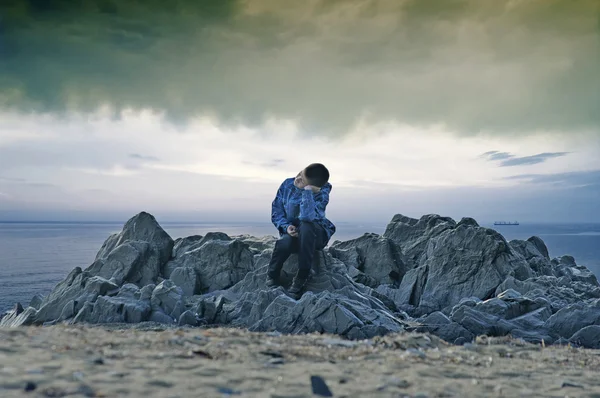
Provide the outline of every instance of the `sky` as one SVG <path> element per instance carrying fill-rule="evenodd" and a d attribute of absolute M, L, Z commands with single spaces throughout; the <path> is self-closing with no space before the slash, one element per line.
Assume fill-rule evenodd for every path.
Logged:
<path fill-rule="evenodd" d="M 160 1 L 156 0 L 4 0 L 0 5 L 0 220 L 125 220 L 140 211 L 148 211 L 163 221 L 269 221 L 271 203 L 281 181 L 316 161 L 329 167 L 333 189 L 326 215 L 334 222 L 387 222 L 397 213 L 417 217 L 431 213 L 459 218 L 467 215 L 483 222 L 498 220 L 541 222 L 600 222 L 600 2 L 593 0 L 309 0 L 302 2 L 283 0 Z"/>

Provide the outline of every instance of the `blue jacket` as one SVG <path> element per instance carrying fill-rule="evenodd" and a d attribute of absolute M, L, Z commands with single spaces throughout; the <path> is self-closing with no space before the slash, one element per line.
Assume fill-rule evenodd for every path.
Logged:
<path fill-rule="evenodd" d="M 318 223 L 326 230 L 328 241 L 336 230 L 335 225 L 327 219 L 325 213 L 326 207 L 329 201 L 329 196 L 332 188 L 331 184 L 327 183 L 322 187 L 319 193 L 315 194 L 311 191 L 297 188 L 294 184 L 294 178 L 288 178 L 282 183 L 272 204 L 272 209 L 271 220 L 282 236 L 287 233 L 287 227 L 290 225 L 298 226 L 301 221 L 308 221 Z"/>

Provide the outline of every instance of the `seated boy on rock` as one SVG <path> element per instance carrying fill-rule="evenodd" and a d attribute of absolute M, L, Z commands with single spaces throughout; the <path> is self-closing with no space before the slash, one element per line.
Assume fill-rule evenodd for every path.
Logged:
<path fill-rule="evenodd" d="M 299 299 L 308 280 L 316 250 L 321 250 L 326 246 L 336 229 L 333 223 L 326 218 L 325 213 L 332 187 L 329 181 L 329 172 L 325 166 L 319 163 L 313 163 L 298 173 L 297 177 L 285 179 L 280 186 L 273 202 L 271 220 L 280 233 L 280 238 L 276 243 L 268 269 L 266 284 L 269 287 L 279 286 L 280 273 L 284 263 L 292 253 L 298 253 L 298 271 L 288 292 L 294 299 Z"/>

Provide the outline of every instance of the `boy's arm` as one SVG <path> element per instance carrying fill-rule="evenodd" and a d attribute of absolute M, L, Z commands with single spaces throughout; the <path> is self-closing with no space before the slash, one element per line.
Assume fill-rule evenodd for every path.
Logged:
<path fill-rule="evenodd" d="M 302 193 L 302 198 L 300 208 L 300 214 L 299 219 L 302 221 L 307 221 L 311 222 L 317 220 L 325 218 L 325 213 L 326 207 L 329 201 L 329 197 L 331 189 L 331 185 L 329 184 L 320 189 L 319 193 L 315 194 L 310 190 L 304 190 Z"/>
<path fill-rule="evenodd" d="M 286 234 L 287 232 L 287 227 L 290 225 L 286 217 L 283 202 L 283 183 L 279 188 L 277 192 L 276 196 L 272 203 L 272 207 L 271 218 L 273 224 L 281 233 Z"/>

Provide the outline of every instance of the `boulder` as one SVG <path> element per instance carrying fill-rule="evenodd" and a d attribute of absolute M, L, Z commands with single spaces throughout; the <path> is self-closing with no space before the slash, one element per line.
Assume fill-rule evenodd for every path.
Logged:
<path fill-rule="evenodd" d="M 581 329 L 572 336 L 569 340 L 569 342 L 577 346 L 594 349 L 600 349 L 600 326 L 596 325 L 591 325 Z"/>
<path fill-rule="evenodd" d="M 45 297 L 35 297 L 27 309 L 18 305 L 0 320 L 1 327 L 33 324 L 78 323 L 133 323 L 149 321 L 175 325 L 226 325 L 258 331 L 278 331 L 284 333 L 334 333 L 354 340 L 410 329 L 434 334 L 455 345 L 470 342 L 478 335 L 511 336 L 535 343 L 568 343 L 595 348 L 600 326 L 600 286 L 595 276 L 568 255 L 550 260 L 545 243 L 538 237 L 508 242 L 496 231 L 480 227 L 475 220 L 466 217 L 456 224 L 451 218 L 429 215 L 416 219 L 395 215 L 383 236 L 367 234 L 347 242 L 334 242 L 330 248 L 318 251 L 304 294 L 297 301 L 286 293 L 298 268 L 298 257 L 295 253 L 284 263 L 278 288 L 267 288 L 265 284 L 267 268 L 276 237 L 231 236 L 218 232 L 172 240 L 148 213 L 140 213 L 126 223 L 121 233 L 110 236 L 104 243 L 92 265 L 84 270 L 76 268 Z"/>
<path fill-rule="evenodd" d="M 474 296 L 484 300 L 493 297 L 498 286 L 509 276 L 527 277 L 531 271 L 523 258 L 514 254 L 504 238 L 497 232 L 487 228 L 475 227 L 463 224 L 455 228 L 450 228 L 451 223 L 446 221 L 438 225 L 444 226 L 443 232 L 428 240 L 426 249 L 420 260 L 420 266 L 408 272 L 401 283 L 400 289 L 404 292 L 409 304 L 421 308 L 424 313 L 430 313 L 458 303 L 462 298 Z"/>
<path fill-rule="evenodd" d="M 96 324 L 119 323 L 138 323 L 148 320 L 151 311 L 151 307 L 149 301 L 137 300 L 124 296 L 111 297 L 101 296 L 93 303 L 87 301 L 71 321 L 71 323 L 91 323 Z"/>
<path fill-rule="evenodd" d="M 379 284 L 399 284 L 405 274 L 410 268 L 405 260 L 399 245 L 390 239 L 372 233 L 368 233 L 358 238 L 344 242 L 336 241 L 331 247 L 329 252 L 332 256 L 341 260 L 348 267 L 355 268 L 375 281 Z"/>
<path fill-rule="evenodd" d="M 408 262 L 418 266 L 420 259 L 425 250 L 429 240 L 439 235 L 445 231 L 456 227 L 456 222 L 448 217 L 442 217 L 436 214 L 426 215 L 417 220 L 397 213 L 386 227 L 383 237 L 388 238 L 400 245 L 402 252 L 406 257 Z"/>
<path fill-rule="evenodd" d="M 170 280 L 176 285 L 180 287 L 184 295 L 191 296 L 197 293 L 198 289 L 198 278 L 196 272 L 194 268 L 188 267 L 179 267 L 174 269 L 170 276 Z"/>
<path fill-rule="evenodd" d="M 31 307 L 24 309 L 20 303 L 17 303 L 13 309 L 5 314 L 0 320 L 0 327 L 13 327 L 24 326 L 33 324 L 35 320 L 36 310 L 35 308 Z"/>
<path fill-rule="evenodd" d="M 418 332 L 425 332 L 433 334 L 451 343 L 458 344 L 462 344 L 470 342 L 474 339 L 475 335 L 471 332 L 456 322 L 454 322 L 441 312 L 437 311 L 430 314 L 418 320 L 419 324 L 416 330 Z"/>
<path fill-rule="evenodd" d="M 205 293 L 229 288 L 242 279 L 250 271 L 254 270 L 253 253 L 246 243 L 237 240 L 233 240 L 224 234 L 209 233 L 190 250 L 182 253 L 168 263 L 165 267 L 173 272 L 178 268 L 185 267 L 193 269 L 197 276 L 194 292 Z"/>
<path fill-rule="evenodd" d="M 157 285 L 153 292 L 150 300 L 153 311 L 161 311 L 163 312 L 172 318 L 178 319 L 185 310 L 185 305 L 183 299 L 183 292 L 181 288 L 177 286 L 170 280 L 165 280 L 158 285 Z"/>
<path fill-rule="evenodd" d="M 545 323 L 544 327 L 549 330 L 550 334 L 555 337 L 562 337 L 569 340 L 576 332 L 587 326 L 596 325 L 600 325 L 600 300 L 597 299 L 588 304 L 580 302 L 566 306 L 551 316 Z"/>

